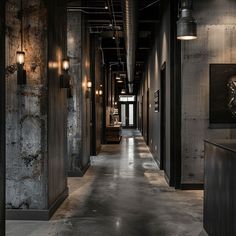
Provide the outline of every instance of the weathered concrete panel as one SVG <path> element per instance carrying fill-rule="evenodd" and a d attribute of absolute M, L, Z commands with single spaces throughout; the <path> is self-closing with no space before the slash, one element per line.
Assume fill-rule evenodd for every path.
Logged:
<path fill-rule="evenodd" d="M 47 203 L 46 192 L 46 172 L 45 165 L 47 161 L 47 116 L 46 114 L 47 104 L 45 103 L 47 95 L 46 77 L 47 53 L 47 33 L 46 8 L 41 0 L 34 0 L 32 1 L 24 1 L 23 34 L 24 32 L 24 50 L 26 54 L 25 68 L 27 72 L 27 85 L 23 86 L 18 86 L 16 80 L 16 73 L 8 73 L 6 78 L 7 82 L 6 88 L 7 92 L 6 105 L 7 106 L 6 129 L 7 134 L 6 141 L 6 157 L 7 155 L 6 172 L 6 200 L 7 208 L 34 209 L 44 209 Z M 14 64 L 16 60 L 16 51 L 20 49 L 20 21 L 17 17 L 17 13 L 20 8 L 20 1 L 14 0 L 10 0 L 6 2 L 6 20 L 7 24 L 6 39 L 6 67 Z"/>
<path fill-rule="evenodd" d="M 80 161 L 81 155 L 82 135 L 81 111 L 82 113 L 81 104 L 82 95 L 81 91 L 82 87 L 81 72 L 81 34 L 82 20 L 80 12 L 68 12 L 67 19 L 67 35 L 68 39 L 67 43 L 68 55 L 70 59 L 71 67 L 70 72 L 72 83 L 72 98 L 68 98 L 68 122 L 67 126 L 68 146 L 68 175 L 78 175 L 81 171 L 82 165 L 81 167 Z"/>
<path fill-rule="evenodd" d="M 229 129 L 209 129 L 209 63 L 235 63 L 236 57 L 236 7 L 236 2 L 229 0 L 206 1 L 200 0 L 194 2 L 194 15 L 198 23 L 198 39 L 193 41 L 182 43 L 182 183 L 203 183 L 203 173 L 204 139 L 210 139 L 219 138 L 221 139 L 234 137 L 234 132 Z"/>

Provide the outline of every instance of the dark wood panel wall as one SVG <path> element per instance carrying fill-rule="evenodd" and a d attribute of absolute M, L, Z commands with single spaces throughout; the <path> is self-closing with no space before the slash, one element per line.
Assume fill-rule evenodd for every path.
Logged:
<path fill-rule="evenodd" d="M 58 63 L 57 68 L 49 68 L 48 73 L 48 105 L 49 103 L 48 112 L 48 195 L 48 206 L 51 206 L 67 188 L 66 168 L 67 142 L 67 89 L 60 89 L 60 82 L 59 77 L 62 72 L 60 67 L 62 59 L 67 56 L 66 45 L 67 32 L 66 25 L 67 16 L 66 13 L 66 2 L 62 0 L 51 0 L 47 2 L 48 6 L 48 58 L 49 62 L 54 62 Z"/>
<path fill-rule="evenodd" d="M 90 162 L 90 133 L 91 111 L 91 102 L 87 92 L 88 92 L 87 83 L 90 79 L 90 37 L 88 29 L 87 17 L 84 13 L 82 16 L 82 37 L 81 41 L 82 49 L 81 55 L 82 75 L 81 73 L 82 79 L 82 88 L 81 109 L 81 113 L 82 117 L 81 121 L 82 127 L 82 146 L 80 163 L 83 169 L 85 170 L 88 166 Z"/>
<path fill-rule="evenodd" d="M 0 46 L 1 50 L 0 57 L 0 235 L 5 235 L 5 29 L 5 1 L 3 0 L 1 1 L 0 2 Z"/>
<path fill-rule="evenodd" d="M 100 47 L 100 40 L 98 36 L 95 36 L 91 38 L 91 51 L 90 49 L 91 55 L 91 79 L 93 84 L 92 95 L 91 93 L 92 103 L 92 116 L 91 137 L 91 155 L 96 155 L 100 152 L 102 140 L 103 122 L 102 116 L 103 112 L 103 96 L 96 95 L 96 91 L 102 90 L 103 92 L 103 77 L 102 79 L 103 72 L 102 57 Z"/>

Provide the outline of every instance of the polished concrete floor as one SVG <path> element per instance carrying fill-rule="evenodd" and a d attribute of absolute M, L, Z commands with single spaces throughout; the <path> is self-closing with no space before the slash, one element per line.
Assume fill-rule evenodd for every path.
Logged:
<path fill-rule="evenodd" d="M 204 235 L 202 232 L 203 191 L 181 191 L 168 187 L 163 177 L 162 171 L 159 171 L 149 151 L 142 138 L 137 131 L 128 130 L 124 132 L 122 142 L 118 145 L 109 145 L 103 146 L 101 154 L 99 156 L 91 158 L 91 167 L 83 178 L 71 178 L 68 180 L 70 191 L 70 195 L 53 217 L 51 221 L 47 222 L 13 221 L 7 221 L 7 235 L 12 236 L 44 236 L 48 235 L 53 236 L 109 236 L 113 235 L 126 236 L 192 236 Z"/>

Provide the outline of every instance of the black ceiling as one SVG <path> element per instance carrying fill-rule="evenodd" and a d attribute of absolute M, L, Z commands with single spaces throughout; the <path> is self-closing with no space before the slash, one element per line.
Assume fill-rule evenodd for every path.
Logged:
<path fill-rule="evenodd" d="M 81 5 L 77 4 L 82 1 L 78 1 L 68 0 L 68 6 L 73 7 L 80 7 L 79 10 L 84 12 L 87 16 L 89 24 L 90 34 L 99 34 L 102 38 L 102 46 L 104 53 L 104 59 L 107 64 L 121 61 L 120 62 L 124 63 L 124 68 L 126 68 L 126 56 L 123 29 L 123 23 L 122 0 L 87 0 Z M 138 0 L 138 28 L 136 56 L 136 66 L 134 86 L 134 91 L 137 91 L 142 75 L 144 68 L 144 64 L 148 54 L 152 41 L 152 35 L 159 20 L 159 13 L 160 9 L 159 4 L 160 1 L 148 0 Z M 117 84 L 117 86 L 123 87 L 123 84 Z M 115 70 L 122 70 L 118 66 Z M 117 39 L 112 39 L 114 34 Z M 108 9 L 105 8 L 106 5 Z"/>

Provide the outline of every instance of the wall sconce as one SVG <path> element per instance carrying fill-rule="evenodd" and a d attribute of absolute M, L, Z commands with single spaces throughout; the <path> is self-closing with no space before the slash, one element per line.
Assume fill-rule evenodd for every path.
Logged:
<path fill-rule="evenodd" d="M 17 51 L 16 58 L 17 56 L 16 62 L 17 60 L 17 84 L 22 85 L 26 84 L 26 70 L 24 70 L 25 57 L 25 53 L 22 51 Z"/>
<path fill-rule="evenodd" d="M 88 81 L 90 82 L 87 82 L 87 88 L 90 90 L 92 87 L 92 82 Z"/>
<path fill-rule="evenodd" d="M 70 77 L 68 73 L 70 67 L 70 63 L 68 58 L 64 59 L 62 61 L 62 70 L 63 72 L 61 76 L 60 77 L 61 88 L 70 88 Z"/>
<path fill-rule="evenodd" d="M 102 96 L 103 95 L 103 91 L 101 90 L 99 90 L 99 95 Z"/>
<path fill-rule="evenodd" d="M 97 89 L 96 91 L 96 95 L 99 95 L 99 91 Z"/>
<path fill-rule="evenodd" d="M 177 22 L 177 39 L 182 40 L 192 40 L 197 39 L 197 25 L 195 20 L 192 15 L 193 5 L 192 0 L 181 0 L 181 11 L 179 20 Z"/>
<path fill-rule="evenodd" d="M 21 50 L 16 53 L 17 71 L 17 84 L 22 85 L 26 84 L 26 70 L 24 70 L 25 56 L 25 54 L 23 50 L 23 4 L 22 0 L 21 0 L 20 5 L 20 9 L 18 13 L 18 17 L 20 21 L 20 40 Z"/>

